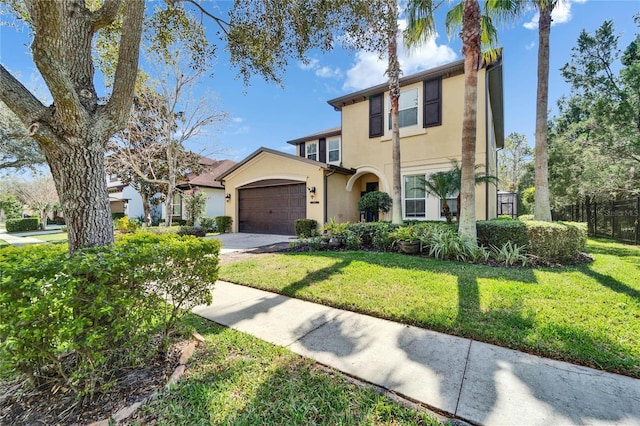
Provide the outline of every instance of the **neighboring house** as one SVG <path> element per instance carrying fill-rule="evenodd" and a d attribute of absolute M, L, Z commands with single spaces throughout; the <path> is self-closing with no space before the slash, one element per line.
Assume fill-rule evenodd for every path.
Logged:
<path fill-rule="evenodd" d="M 220 175 L 235 165 L 236 163 L 230 160 L 214 160 L 201 156 L 200 163 L 202 170 L 199 174 L 192 173 L 186 176 L 186 180 L 179 182 L 177 186 L 179 190 L 174 197 L 172 220 L 180 220 L 184 218 L 184 206 L 182 193 L 196 188 L 205 193 L 207 200 L 205 215 L 211 217 L 225 215 L 225 190 L 221 182 L 215 179 Z M 116 176 L 109 176 L 108 188 L 111 208 L 112 213 L 121 213 L 132 218 L 143 217 L 143 208 L 140 194 L 128 185 L 122 185 Z M 166 218 L 164 205 L 159 205 L 152 208 L 152 217 Z"/>
<path fill-rule="evenodd" d="M 379 190 L 392 194 L 392 159 L 388 84 L 382 84 L 328 101 L 341 115 L 342 126 L 287 142 L 296 146 L 296 155 L 260 148 L 220 176 L 227 193 L 226 214 L 233 218 L 233 231 L 294 234 L 294 220 L 301 218 L 314 219 L 322 224 L 330 220 L 355 222 L 368 219 L 357 209 L 357 202 L 365 192 Z M 402 205 L 403 218 L 417 220 L 444 220 L 441 200 L 428 194 L 421 183 L 422 178 L 434 172 L 450 169 L 452 159 L 461 160 L 464 77 L 463 60 L 401 78 L 399 117 L 401 144 Z M 496 175 L 497 148 L 502 148 L 504 140 L 503 112 L 502 62 L 500 58 L 478 72 L 478 112 L 476 163 L 486 165 L 488 174 Z M 478 219 L 495 218 L 497 209 L 497 188 L 493 183 L 476 186 L 476 214 Z M 451 194 L 448 205 L 457 214 L 457 194 Z M 380 219 L 390 219 L 390 213 Z"/>

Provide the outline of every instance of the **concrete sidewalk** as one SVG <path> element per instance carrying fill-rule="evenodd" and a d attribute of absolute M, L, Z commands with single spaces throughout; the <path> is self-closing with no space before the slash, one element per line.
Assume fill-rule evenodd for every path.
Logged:
<path fill-rule="evenodd" d="M 43 244 L 43 241 L 35 238 L 26 236 L 22 236 L 18 234 L 11 234 L 7 233 L 3 230 L 0 230 L 0 240 L 6 241 L 9 244 L 13 246 L 20 246 L 28 244 Z"/>
<path fill-rule="evenodd" d="M 196 307 L 194 313 L 216 322 L 242 331 L 354 376 L 473 423 L 492 425 L 608 424 L 640 425 L 640 380 L 526 354 L 496 346 L 456 337 L 286 297 L 246 287 L 218 281 L 214 292 L 212 305 Z"/>

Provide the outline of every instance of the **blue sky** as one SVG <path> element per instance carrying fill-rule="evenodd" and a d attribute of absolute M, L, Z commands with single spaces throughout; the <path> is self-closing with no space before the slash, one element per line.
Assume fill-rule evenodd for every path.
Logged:
<path fill-rule="evenodd" d="M 215 94 L 209 105 L 229 114 L 226 122 L 203 133 L 198 140 L 192 142 L 192 148 L 216 158 L 229 158 L 238 161 L 261 146 L 290 152 L 294 149 L 286 141 L 340 125 L 340 114 L 327 104 L 327 100 L 386 81 L 384 74 L 387 61 L 367 52 L 349 51 L 338 48 L 328 53 L 310 52 L 307 65 L 292 60 L 284 75 L 284 88 L 263 82 L 260 78 L 252 78 L 250 86 L 245 86 L 231 67 L 221 45 L 212 76 L 202 81 L 202 90 Z M 530 144 L 534 144 L 537 52 L 537 18 L 533 10 L 518 21 L 500 28 L 499 40 L 504 52 L 505 133 L 520 132 L 526 135 Z M 634 38 L 637 30 L 632 18 L 634 14 L 640 12 L 640 0 L 566 0 L 556 12 L 551 32 L 551 51 L 549 107 L 555 111 L 556 101 L 570 90 L 560 75 L 559 68 L 566 63 L 581 30 L 594 31 L 607 19 L 613 20 L 623 48 Z M 5 67 L 19 76 L 20 80 L 46 101 L 47 93 L 29 54 L 29 35 L 27 31 L 18 32 L 12 28 L 3 25 L 0 29 L 0 60 Z M 448 40 L 444 28 L 447 3 L 436 15 L 438 36 L 425 45 L 411 52 L 400 52 L 404 76 L 461 58 L 461 46 L 457 37 Z M 225 10 L 232 2 L 220 1 L 216 2 L 202 2 L 204 6 Z M 214 23 L 210 23 L 211 31 L 215 31 Z M 8 16 L 0 16 L 0 20 L 6 20 Z"/>

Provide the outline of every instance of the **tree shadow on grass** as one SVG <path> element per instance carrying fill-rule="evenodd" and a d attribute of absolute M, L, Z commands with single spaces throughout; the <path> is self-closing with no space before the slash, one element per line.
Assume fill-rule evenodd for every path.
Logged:
<path fill-rule="evenodd" d="M 615 278 L 608 275 L 605 275 L 596 271 L 591 268 L 587 267 L 588 268 L 581 268 L 581 272 L 590 277 L 594 279 L 600 284 L 618 293 L 624 294 L 629 296 L 637 300 L 640 300 L 640 291 L 625 284 L 621 282 Z"/>
<path fill-rule="evenodd" d="M 304 288 L 331 278 L 331 276 L 338 273 L 343 269 L 347 267 L 351 264 L 351 260 L 339 260 L 337 263 L 321 269 L 310 272 L 303 278 L 286 286 L 281 290 L 281 294 L 295 296 L 298 291 Z"/>

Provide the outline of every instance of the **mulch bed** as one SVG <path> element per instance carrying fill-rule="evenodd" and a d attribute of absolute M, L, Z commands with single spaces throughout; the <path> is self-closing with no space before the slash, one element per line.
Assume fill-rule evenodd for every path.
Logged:
<path fill-rule="evenodd" d="M 163 388 L 177 365 L 182 349 L 187 343 L 183 341 L 172 345 L 166 354 L 154 357 L 142 368 L 125 371 L 117 379 L 116 385 L 107 393 L 96 394 L 91 398 L 87 397 L 79 399 L 68 389 L 50 385 L 35 389 L 25 380 L 16 380 L 12 382 L 0 382 L 0 425 L 67 425 L 86 424 L 107 419 L 121 409 L 147 399 Z"/>

